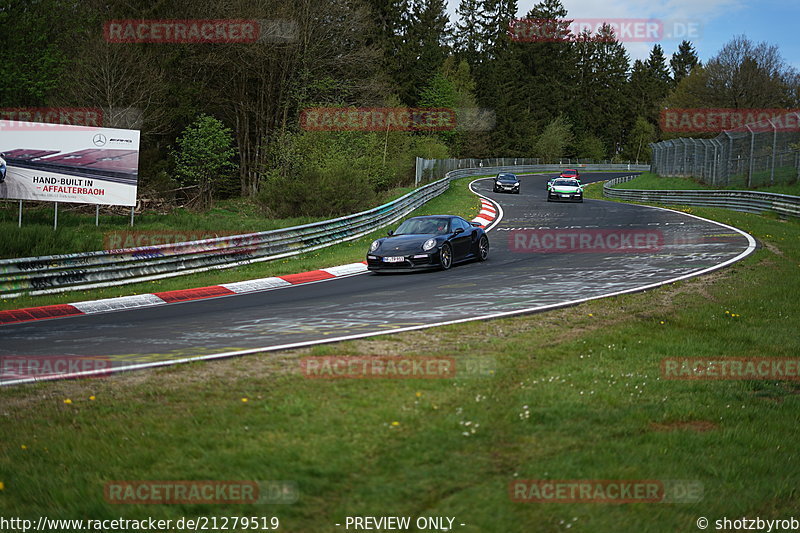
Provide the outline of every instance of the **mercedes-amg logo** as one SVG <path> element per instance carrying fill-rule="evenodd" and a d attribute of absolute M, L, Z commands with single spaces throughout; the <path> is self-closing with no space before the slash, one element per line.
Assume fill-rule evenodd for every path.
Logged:
<path fill-rule="evenodd" d="M 105 145 L 107 140 L 105 136 L 105 135 L 98 133 L 93 138 L 93 143 L 97 146 L 103 146 Z"/>

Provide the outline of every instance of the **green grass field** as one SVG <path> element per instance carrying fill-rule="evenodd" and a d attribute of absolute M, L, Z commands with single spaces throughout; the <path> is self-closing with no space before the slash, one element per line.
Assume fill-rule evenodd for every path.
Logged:
<path fill-rule="evenodd" d="M 154 281 L 136 283 L 101 289 L 70 291 L 53 295 L 23 296 L 15 298 L 0 299 L 0 310 L 38 306 L 131 295 L 207 286 L 272 276 L 296 273 L 320 268 L 329 267 L 365 260 L 365 255 L 371 241 L 386 234 L 382 229 L 360 239 L 317 250 L 294 257 L 252 264 L 234 268 L 217 270 Z M 454 181 L 446 192 L 414 211 L 414 215 L 449 213 L 458 214 L 470 220 L 480 210 L 480 201 L 467 189 L 467 184 L 478 177 L 471 177 Z M 282 219 L 277 227 L 285 227 L 306 222 Z M 180 231 L 207 229 L 199 223 L 194 229 L 187 224 L 177 226 Z M 231 221 L 224 227 L 235 228 L 235 222 Z M 207 219 L 203 224 L 211 224 L 214 219 Z M 165 225 L 170 221 L 160 221 L 158 225 Z M 17 227 L 8 230 L 13 233 Z M 262 225 L 267 223 L 261 218 Z M 248 232 L 253 226 L 247 226 Z"/>
<path fill-rule="evenodd" d="M 508 532 L 697 532 L 696 519 L 789 518 L 798 510 L 797 426 L 800 421 L 800 384 L 795 381 L 679 381 L 662 379 L 661 360 L 676 357 L 761 357 L 797 359 L 800 347 L 796 318 L 800 313 L 800 223 L 717 209 L 693 208 L 692 213 L 740 227 L 765 245 L 742 262 L 714 274 L 642 293 L 595 301 L 553 312 L 445 327 L 317 347 L 82 381 L 49 383 L 0 390 L 0 516 L 67 518 L 171 518 L 206 516 L 278 516 L 282 531 L 343 532 L 346 516 L 454 516 L 457 531 Z M 104 500 L 103 485 L 112 480 L 285 480 L 296 484 L 299 499 L 293 504 L 249 505 L 111 505 Z M 309 355 L 393 355 L 480 358 L 495 365 L 491 376 L 432 380 L 316 380 L 301 376 L 299 358 Z M 703 488 L 695 503 L 518 503 L 509 498 L 509 483 L 522 479 L 687 480 Z"/>
<path fill-rule="evenodd" d="M 678 190 L 727 189 L 738 190 L 747 189 L 742 182 L 724 187 L 714 187 L 701 183 L 697 180 L 691 178 L 669 177 L 662 177 L 650 172 L 646 172 L 627 182 L 616 185 L 615 188 L 628 189 L 673 190 Z M 769 192 L 783 194 L 800 195 L 800 182 L 795 181 L 794 183 L 784 183 L 772 186 L 767 186 L 755 187 L 751 189 L 761 192 Z"/>

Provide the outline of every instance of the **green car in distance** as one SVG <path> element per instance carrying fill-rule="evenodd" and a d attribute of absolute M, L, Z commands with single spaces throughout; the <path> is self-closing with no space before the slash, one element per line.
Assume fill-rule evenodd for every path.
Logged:
<path fill-rule="evenodd" d="M 577 179 L 571 178 L 557 178 L 547 183 L 547 201 L 562 201 L 583 202 L 583 187 Z"/>

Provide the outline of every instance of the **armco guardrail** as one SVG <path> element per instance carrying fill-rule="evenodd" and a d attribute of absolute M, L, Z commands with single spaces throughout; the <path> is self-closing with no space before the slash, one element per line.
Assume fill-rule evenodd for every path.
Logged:
<path fill-rule="evenodd" d="M 96 288 L 159 279 L 277 259 L 302 253 L 359 238 L 400 219 L 447 189 L 451 180 L 456 178 L 501 172 L 515 167 L 485 167 L 452 171 L 444 178 L 425 185 L 391 202 L 364 212 L 315 223 L 270 231 L 187 242 L 134 248 L 38 257 L 0 260 L 0 296 L 8 299 L 25 294 L 35 295 Z"/>
<path fill-rule="evenodd" d="M 728 190 L 641 190 L 612 188 L 617 184 L 629 181 L 636 176 L 628 176 L 610 180 L 604 183 L 603 190 L 604 196 L 617 199 L 674 205 L 688 205 L 710 207 L 718 207 L 753 213 L 771 212 L 784 216 L 800 217 L 800 196 L 787 195 L 752 191 Z"/>
<path fill-rule="evenodd" d="M 531 163 L 539 159 L 512 158 L 468 159 L 430 159 L 416 158 L 416 183 L 429 179 L 436 179 L 448 175 L 449 172 L 460 169 L 479 169 L 487 172 L 491 169 L 499 169 L 496 171 L 504 171 L 522 173 L 536 173 L 557 172 L 567 168 L 577 168 L 583 171 L 645 171 L 650 170 L 650 165 L 629 163 L 583 163 L 566 160 L 556 164 L 547 164 Z"/>

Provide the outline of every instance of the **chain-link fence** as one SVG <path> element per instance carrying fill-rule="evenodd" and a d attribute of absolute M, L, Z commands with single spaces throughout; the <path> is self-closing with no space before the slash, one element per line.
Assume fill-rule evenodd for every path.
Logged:
<path fill-rule="evenodd" d="M 538 164 L 539 158 L 493 158 L 479 159 L 475 158 L 455 159 L 425 159 L 417 157 L 416 160 L 416 183 L 432 179 L 439 179 L 444 176 L 449 172 L 454 170 L 467 168 L 500 167 L 522 165 L 529 165 Z"/>
<path fill-rule="evenodd" d="M 677 138 L 652 144 L 652 171 L 661 176 L 691 177 L 713 186 L 750 188 L 795 182 L 800 172 L 800 114 L 794 112 L 767 120 L 724 131 L 712 139 Z"/>

